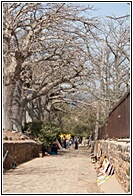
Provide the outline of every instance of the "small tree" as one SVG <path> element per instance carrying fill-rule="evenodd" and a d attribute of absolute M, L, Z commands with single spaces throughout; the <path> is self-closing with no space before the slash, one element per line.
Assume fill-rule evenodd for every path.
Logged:
<path fill-rule="evenodd" d="M 52 123 L 45 123 L 47 124 L 43 124 L 41 129 L 38 135 L 39 140 L 41 141 L 45 148 L 49 148 L 52 144 L 55 139 L 57 138 L 60 133 L 60 128 L 56 125 Z"/>

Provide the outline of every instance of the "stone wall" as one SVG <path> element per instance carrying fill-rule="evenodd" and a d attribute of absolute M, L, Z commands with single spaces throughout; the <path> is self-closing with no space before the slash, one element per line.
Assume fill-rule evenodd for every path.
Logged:
<path fill-rule="evenodd" d="M 3 158 L 7 150 L 8 152 L 8 153 L 4 162 L 3 163 L 3 167 L 5 170 L 13 168 L 13 166 L 12 166 L 14 163 L 18 165 L 24 162 L 31 160 L 32 158 L 39 157 L 39 152 L 41 151 L 42 147 L 43 146 L 39 143 L 32 140 L 25 140 L 23 141 L 4 141 L 3 144 Z"/>
<path fill-rule="evenodd" d="M 97 142 L 101 144 L 99 145 L 102 146 L 102 154 L 106 153 L 107 157 L 111 164 L 113 164 L 115 169 L 115 174 L 118 180 L 126 192 L 130 192 L 130 141 L 129 139 L 125 140 L 124 139 L 122 140 L 116 140 L 118 141 L 110 140 L 100 140 Z"/>

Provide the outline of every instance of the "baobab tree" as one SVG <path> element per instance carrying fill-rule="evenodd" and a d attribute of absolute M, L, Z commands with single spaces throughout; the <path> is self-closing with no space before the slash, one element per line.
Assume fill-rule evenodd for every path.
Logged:
<path fill-rule="evenodd" d="M 76 32 L 81 30 L 84 25 L 90 28 L 90 33 L 93 33 L 99 22 L 94 18 L 85 17 L 80 13 L 92 10 L 92 7 L 88 6 L 81 6 L 80 4 L 54 3 L 40 4 L 42 3 L 3 3 L 3 57 L 4 79 L 3 86 L 4 92 L 3 105 L 4 115 L 3 113 L 4 129 L 12 129 L 14 124 L 20 131 L 22 124 L 22 115 L 27 103 L 37 98 L 47 94 L 52 89 L 62 83 L 66 82 L 70 82 L 75 79 L 84 74 L 85 64 L 85 56 L 81 57 L 81 41 Z M 30 80 L 26 84 L 25 77 L 25 73 L 32 72 L 29 76 Z M 32 94 L 28 94 L 28 90 L 32 90 Z M 80 28 L 76 28 L 79 26 L 80 24 Z"/>

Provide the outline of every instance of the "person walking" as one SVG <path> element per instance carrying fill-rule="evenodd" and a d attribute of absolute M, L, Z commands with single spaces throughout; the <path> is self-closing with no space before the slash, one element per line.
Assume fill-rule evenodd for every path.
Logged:
<path fill-rule="evenodd" d="M 69 146 L 71 150 L 72 148 L 72 139 L 69 140 Z"/>
<path fill-rule="evenodd" d="M 64 148 L 66 149 L 66 138 L 64 136 L 63 147 Z"/>
<path fill-rule="evenodd" d="M 91 143 L 91 134 L 88 139 L 88 146 L 90 149 Z"/>
<path fill-rule="evenodd" d="M 76 136 L 75 141 L 75 150 L 79 149 L 78 148 L 78 140 Z"/>

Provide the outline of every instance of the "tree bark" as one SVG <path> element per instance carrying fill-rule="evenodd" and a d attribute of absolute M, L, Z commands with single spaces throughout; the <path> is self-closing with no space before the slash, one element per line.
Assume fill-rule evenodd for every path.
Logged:
<path fill-rule="evenodd" d="M 3 96 L 3 128 L 7 130 L 11 129 L 13 128 L 12 119 L 12 106 L 13 96 L 15 85 L 13 84 L 9 84 L 11 85 L 5 86 L 3 84 L 3 91 L 4 89 Z"/>
<path fill-rule="evenodd" d="M 16 87 L 14 91 L 13 100 L 12 109 L 12 113 L 13 129 L 14 129 L 18 131 L 22 131 L 22 121 L 23 107 L 21 103 L 22 89 L 22 82 L 19 80 L 17 83 Z"/>
<path fill-rule="evenodd" d="M 97 104 L 96 120 L 95 129 L 95 142 L 98 138 L 98 131 L 99 127 L 100 113 L 100 105 L 101 107 L 100 99 L 102 95 L 103 89 L 104 91 L 103 86 L 104 86 L 103 79 L 103 69 L 104 65 L 105 51 L 106 43 L 104 40 L 103 49 L 102 60 L 99 71 L 99 79 L 100 83 L 99 90 L 99 94 Z"/>

